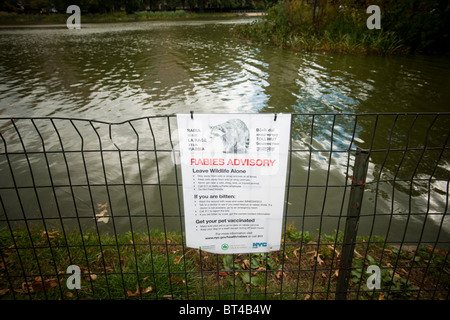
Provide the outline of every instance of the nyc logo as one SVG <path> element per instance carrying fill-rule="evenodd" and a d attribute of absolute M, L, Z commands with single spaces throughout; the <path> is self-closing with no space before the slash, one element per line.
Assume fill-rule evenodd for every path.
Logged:
<path fill-rule="evenodd" d="M 263 242 L 259 243 L 260 242 L 256 242 L 254 243 L 253 244 L 253 248 L 266 247 L 267 247 L 267 242 Z"/>

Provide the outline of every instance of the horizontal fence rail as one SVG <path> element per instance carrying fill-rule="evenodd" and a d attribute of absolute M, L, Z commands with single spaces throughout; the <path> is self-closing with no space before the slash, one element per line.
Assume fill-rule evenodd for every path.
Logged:
<path fill-rule="evenodd" d="M 19 118 L 0 118 L 0 299 L 287 299 L 448 299 L 450 284 L 449 264 L 450 230 L 448 211 L 450 174 L 450 113 L 396 113 L 392 114 L 293 114 L 292 119 L 281 251 L 260 254 L 217 255 L 186 247 L 178 135 L 175 116 L 144 117 L 116 123 L 82 119 L 49 117 Z"/>

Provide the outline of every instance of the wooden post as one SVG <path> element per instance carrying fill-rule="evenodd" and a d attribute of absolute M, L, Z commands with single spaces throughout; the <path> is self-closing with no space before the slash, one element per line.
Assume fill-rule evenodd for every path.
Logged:
<path fill-rule="evenodd" d="M 356 152 L 350 196 L 349 200 L 348 209 L 345 227 L 343 245 L 338 278 L 336 292 L 336 300 L 345 300 L 347 296 L 348 283 L 350 278 L 353 256 L 361 209 L 368 166 L 369 151 L 358 148 Z"/>

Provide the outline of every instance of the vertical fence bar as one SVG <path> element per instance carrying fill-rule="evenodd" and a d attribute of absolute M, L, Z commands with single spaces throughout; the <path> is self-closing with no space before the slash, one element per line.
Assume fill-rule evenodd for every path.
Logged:
<path fill-rule="evenodd" d="M 348 283 L 350 276 L 353 255 L 358 227 L 365 185 L 365 181 L 368 167 L 368 163 L 369 151 L 358 148 L 356 152 L 351 188 L 344 234 L 342 257 L 340 263 L 338 279 L 336 291 L 336 300 L 345 300 L 347 296 Z"/>

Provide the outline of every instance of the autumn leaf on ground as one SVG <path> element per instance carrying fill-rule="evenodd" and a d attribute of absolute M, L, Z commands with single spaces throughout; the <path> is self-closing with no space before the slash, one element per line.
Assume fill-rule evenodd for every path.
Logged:
<path fill-rule="evenodd" d="M 138 287 L 135 293 L 134 293 L 130 290 L 128 288 L 126 289 L 127 295 L 128 297 L 132 297 L 136 296 L 140 294 L 139 292 L 139 288 Z"/>
<path fill-rule="evenodd" d="M 340 252 L 332 245 L 330 245 L 326 246 L 335 252 L 337 257 L 338 257 L 340 256 Z"/>
<path fill-rule="evenodd" d="M 184 279 L 178 278 L 173 278 L 173 276 L 172 276 L 168 279 L 173 283 L 180 284 L 184 284 L 186 281 Z"/>
<path fill-rule="evenodd" d="M 321 265 L 325 262 L 320 258 L 320 255 L 317 251 L 314 255 L 315 260 L 316 259 L 319 264 L 320 265 Z"/>
<path fill-rule="evenodd" d="M 174 260 L 174 264 L 176 264 L 180 263 L 181 260 L 183 256 L 177 256 Z"/>
<path fill-rule="evenodd" d="M 139 295 L 148 293 L 152 291 L 152 287 L 150 286 L 141 291 L 139 286 L 137 286 L 136 291 L 134 293 L 130 290 L 128 288 L 126 289 L 128 298 L 129 297 L 134 297 Z"/>
<path fill-rule="evenodd" d="M 144 294 L 148 293 L 152 291 L 152 287 L 150 286 L 148 287 L 142 291 L 142 294 Z"/>
<path fill-rule="evenodd" d="M 42 277 L 37 277 L 31 282 L 23 282 L 22 284 L 22 288 L 23 292 L 28 292 L 28 290 L 32 293 L 38 291 L 36 292 L 41 292 L 45 290 L 47 291 L 52 288 L 57 287 L 58 283 L 56 279 L 49 279 L 42 281 Z"/>
<path fill-rule="evenodd" d="M 313 257 L 312 258 L 316 260 L 319 264 L 320 265 L 321 265 L 325 262 L 320 258 L 320 253 L 319 255 L 318 251 L 312 251 L 307 253 L 308 254 L 313 254 Z"/>
<path fill-rule="evenodd" d="M 1 289 L 0 292 L 0 297 L 4 295 L 10 291 L 10 289 L 8 288 L 4 289 Z"/>
<path fill-rule="evenodd" d="M 248 260 L 246 258 L 241 265 L 242 268 L 245 269 L 250 269 L 250 264 Z"/>
<path fill-rule="evenodd" d="M 257 271 L 252 272 L 252 274 L 253 276 L 258 274 L 260 270 L 261 271 L 265 271 L 266 269 L 265 268 L 261 266 L 262 267 L 259 267 L 255 270 Z"/>

